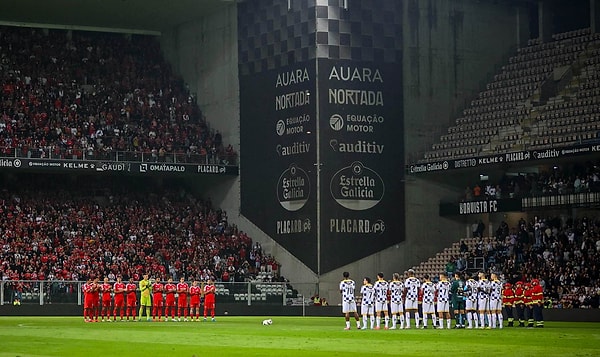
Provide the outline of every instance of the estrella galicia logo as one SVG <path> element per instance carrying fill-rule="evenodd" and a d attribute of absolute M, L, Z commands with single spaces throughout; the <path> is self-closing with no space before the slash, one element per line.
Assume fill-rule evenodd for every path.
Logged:
<path fill-rule="evenodd" d="M 310 180 L 308 175 L 305 170 L 304 170 L 293 163 L 280 176 L 277 185 L 277 198 L 282 207 L 288 211 L 296 211 L 302 208 L 308 200 L 310 193 Z"/>
<path fill-rule="evenodd" d="M 361 162 L 357 161 L 348 166 L 341 169 L 332 176 L 330 184 L 330 192 L 335 201 L 342 206 L 348 209 L 358 211 L 367 210 L 377 205 L 383 198 L 385 190 L 385 185 L 383 180 L 379 174 L 373 170 L 365 166 Z"/>

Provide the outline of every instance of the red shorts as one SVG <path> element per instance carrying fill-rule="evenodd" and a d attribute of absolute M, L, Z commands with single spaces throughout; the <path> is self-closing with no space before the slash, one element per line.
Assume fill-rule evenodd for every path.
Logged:
<path fill-rule="evenodd" d="M 166 300 L 166 306 L 175 306 L 175 299 L 173 295 L 167 295 Z"/>
<path fill-rule="evenodd" d="M 163 295 L 161 294 L 155 294 L 153 297 L 153 306 L 163 306 Z"/>
<path fill-rule="evenodd" d="M 204 304 L 205 308 L 210 309 L 214 309 L 215 307 L 215 300 L 205 300 Z"/>
<path fill-rule="evenodd" d="M 94 297 L 93 300 L 93 307 L 98 307 L 100 305 L 100 301 L 99 297 Z"/>
<path fill-rule="evenodd" d="M 90 297 L 84 297 L 84 308 L 91 308 L 93 307 L 92 302 L 92 298 Z"/>
<path fill-rule="evenodd" d="M 185 296 L 181 297 L 181 295 L 178 299 L 178 306 L 181 307 L 187 307 L 187 297 Z"/>
<path fill-rule="evenodd" d="M 136 306 L 137 302 L 137 299 L 135 298 L 131 299 L 133 298 L 127 298 L 127 306 Z"/>
<path fill-rule="evenodd" d="M 124 299 L 123 296 L 115 296 L 114 303 L 115 307 L 123 307 L 124 303 Z"/>
<path fill-rule="evenodd" d="M 102 302 L 102 306 L 110 306 L 111 304 L 111 299 L 109 296 L 107 299 L 103 298 Z"/>

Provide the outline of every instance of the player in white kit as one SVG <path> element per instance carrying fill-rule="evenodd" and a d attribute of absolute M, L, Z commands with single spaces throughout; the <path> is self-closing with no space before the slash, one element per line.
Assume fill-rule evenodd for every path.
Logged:
<path fill-rule="evenodd" d="M 423 296 L 422 308 L 423 318 L 423 324 L 422 328 L 426 329 L 427 325 L 428 317 L 431 316 L 433 321 L 433 327 L 436 328 L 436 320 L 434 303 L 435 295 L 435 285 L 431 281 L 428 274 L 424 274 L 424 281 L 421 287 L 422 292 Z"/>
<path fill-rule="evenodd" d="M 373 286 L 369 277 L 365 277 L 363 281 L 363 285 L 360 292 L 362 296 L 361 301 L 361 311 L 363 322 L 362 329 L 367 329 L 367 319 L 371 320 L 370 321 L 370 328 L 373 329 L 374 328 L 375 316 L 374 306 L 375 302 L 375 291 Z"/>
<path fill-rule="evenodd" d="M 440 273 L 439 277 L 439 281 L 436 285 L 437 299 L 437 309 L 439 320 L 439 328 L 443 329 L 444 318 L 447 322 L 447 328 L 449 329 L 451 325 L 451 321 L 449 309 L 450 293 L 451 283 L 449 282 L 445 273 Z"/>
<path fill-rule="evenodd" d="M 465 290 L 466 296 L 465 307 L 467 318 L 468 325 L 467 328 L 472 330 L 474 321 L 475 328 L 478 328 L 477 307 L 477 298 L 478 294 L 477 287 L 478 282 L 471 277 L 466 281 L 465 287 L 466 291 Z"/>
<path fill-rule="evenodd" d="M 404 329 L 404 310 L 403 301 L 404 283 L 400 279 L 400 273 L 394 273 L 393 276 L 392 281 L 389 282 L 390 300 L 390 307 L 391 313 L 392 325 L 391 329 L 396 329 L 398 320 L 400 323 L 400 329 Z"/>
<path fill-rule="evenodd" d="M 413 269 L 409 269 L 407 273 L 408 277 L 404 282 L 405 292 L 405 302 L 404 306 L 405 310 L 405 328 L 408 329 L 410 328 L 410 317 L 411 311 L 414 315 L 415 323 L 416 328 L 419 328 L 418 298 L 420 288 L 421 284 L 419 280 L 415 277 L 415 273 Z"/>
<path fill-rule="evenodd" d="M 342 311 L 345 317 L 346 326 L 344 330 L 350 330 L 350 313 L 353 313 L 356 321 L 356 325 L 359 330 L 360 328 L 360 321 L 356 306 L 355 295 L 355 282 L 349 278 L 349 272 L 344 272 L 343 277 L 344 279 L 340 282 L 339 287 L 342 297 Z"/>
<path fill-rule="evenodd" d="M 479 272 L 479 280 L 477 285 L 478 291 L 478 302 L 479 324 L 479 328 L 483 329 L 486 328 L 486 317 L 487 319 L 487 328 L 490 328 L 491 318 L 491 314 L 489 308 L 489 304 L 490 288 L 489 283 L 484 272 Z"/>
<path fill-rule="evenodd" d="M 491 316 L 491 328 L 503 328 L 502 301 L 502 288 L 503 284 L 498 278 L 496 273 L 491 273 L 491 279 L 489 283 L 490 292 L 489 309 Z"/>
<path fill-rule="evenodd" d="M 388 306 L 387 298 L 388 288 L 388 282 L 384 278 L 384 274 L 380 272 L 377 275 L 377 281 L 373 285 L 375 292 L 375 302 L 376 320 L 376 324 L 375 329 L 380 329 L 381 316 L 383 313 L 384 319 L 384 327 L 387 331 L 389 323 Z"/>

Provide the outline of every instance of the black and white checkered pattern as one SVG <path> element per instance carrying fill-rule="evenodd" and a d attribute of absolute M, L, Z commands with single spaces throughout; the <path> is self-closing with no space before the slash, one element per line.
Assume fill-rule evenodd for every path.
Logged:
<path fill-rule="evenodd" d="M 401 1 L 377 0 L 366 1 L 348 0 L 348 9 L 341 8 L 342 0 L 292 0 L 288 11 L 288 0 L 259 0 L 241 2 L 238 7 L 238 40 L 240 75 L 245 75 L 262 72 L 317 58 L 344 59 L 359 61 L 375 61 L 393 63 L 401 63 L 402 36 L 401 15 Z"/>
<path fill-rule="evenodd" d="M 431 282 L 426 282 L 422 284 L 423 296 L 423 303 L 426 304 L 432 304 L 434 303 L 435 293 L 435 287 L 433 283 Z"/>
<path fill-rule="evenodd" d="M 467 289 L 467 298 L 472 301 L 476 301 L 477 300 L 478 292 L 478 282 L 472 279 L 468 279 L 466 283 Z"/>
<path fill-rule="evenodd" d="M 346 280 L 342 280 L 340 283 L 340 290 L 342 294 L 342 302 L 350 303 L 355 301 L 355 282 L 352 280 L 348 279 Z"/>
<path fill-rule="evenodd" d="M 316 27 L 315 16 L 315 5 L 314 0 L 296 0 L 291 2 L 292 8 L 288 11 L 288 0 L 261 0 L 241 2 L 238 6 L 238 40 L 240 75 L 244 75 L 263 72 L 269 70 L 287 66 L 295 63 L 304 62 L 315 57 L 315 31 Z"/>
<path fill-rule="evenodd" d="M 490 295 L 490 299 L 495 300 L 500 300 L 502 295 L 502 282 L 498 280 L 493 280 L 489 282 Z"/>
<path fill-rule="evenodd" d="M 415 300 L 415 302 L 418 298 L 419 289 L 421 285 L 420 282 L 417 278 L 413 277 L 410 277 L 406 279 L 404 284 L 407 290 L 406 293 L 406 299 L 409 300 Z"/>
<path fill-rule="evenodd" d="M 478 282 L 477 288 L 478 286 L 478 298 L 481 299 L 489 299 L 490 293 L 490 287 L 489 282 L 487 279 L 483 279 Z"/>
<path fill-rule="evenodd" d="M 443 281 L 439 281 L 436 286 L 437 292 L 437 298 L 438 302 L 448 302 L 450 298 L 450 292 L 451 284 L 449 281 L 445 280 Z"/>
<path fill-rule="evenodd" d="M 403 302 L 402 297 L 404 286 L 403 282 L 399 281 L 390 281 L 389 286 L 391 302 L 396 303 L 401 303 Z"/>
<path fill-rule="evenodd" d="M 371 0 L 372 1 L 348 0 L 348 9 L 343 9 L 340 5 L 342 0 L 316 0 L 316 41 L 318 58 L 341 59 L 351 59 L 357 61 L 368 61 L 399 62 L 401 58 L 400 51 L 402 47 L 401 1 Z"/>
<path fill-rule="evenodd" d="M 361 287 L 361 294 L 362 296 L 361 303 L 363 306 L 368 305 L 373 305 L 375 300 L 375 292 L 374 288 L 372 284 L 366 284 Z"/>
<path fill-rule="evenodd" d="M 374 287 L 376 295 L 376 302 L 381 303 L 383 303 L 387 301 L 388 282 L 384 280 L 378 280 L 374 283 Z"/>

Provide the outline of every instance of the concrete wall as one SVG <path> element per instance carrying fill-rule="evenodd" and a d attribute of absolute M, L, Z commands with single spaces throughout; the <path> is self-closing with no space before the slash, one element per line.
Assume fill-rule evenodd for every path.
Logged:
<path fill-rule="evenodd" d="M 221 132 L 225 145 L 232 144 L 238 152 L 240 148 L 239 115 L 239 94 L 237 40 L 237 13 L 235 5 L 229 5 L 196 20 L 183 24 L 161 35 L 161 47 L 165 56 L 176 72 L 183 77 L 189 88 L 190 92 L 196 95 L 198 104 L 211 128 Z M 239 178 L 218 182 L 210 193 L 213 203 L 228 212 L 230 216 L 235 216 L 239 210 Z"/>
<path fill-rule="evenodd" d="M 181 75 L 189 86 L 191 92 L 196 94 L 198 103 L 211 127 L 222 132 L 224 143 L 230 143 L 239 148 L 239 99 L 237 41 L 237 14 L 235 5 L 229 5 L 214 13 L 209 14 L 194 21 L 183 24 L 161 35 L 161 46 L 166 57 L 173 67 L 175 71 Z"/>
<path fill-rule="evenodd" d="M 484 1 L 466 0 L 457 1 L 439 0 L 420 1 L 416 0 L 403 1 L 404 67 L 404 91 L 406 146 L 408 152 L 420 152 L 430 149 L 434 138 L 439 139 L 440 132 L 456 119 L 460 113 L 484 86 L 488 79 L 492 78 L 499 66 L 513 53 L 523 36 L 524 23 L 523 12 L 519 13 L 516 7 Z"/>

